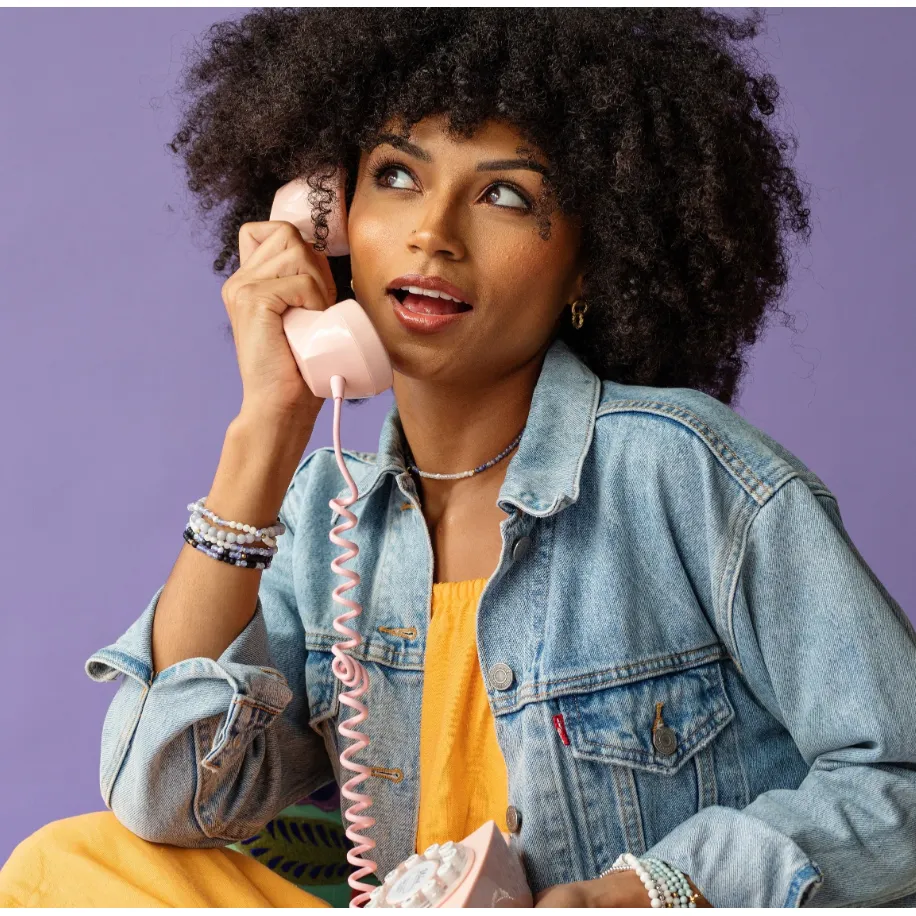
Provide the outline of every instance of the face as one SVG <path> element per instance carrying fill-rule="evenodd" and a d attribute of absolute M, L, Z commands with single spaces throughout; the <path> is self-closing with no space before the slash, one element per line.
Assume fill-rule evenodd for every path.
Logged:
<path fill-rule="evenodd" d="M 425 119 L 414 126 L 408 137 L 415 150 L 386 142 L 361 153 L 354 195 L 348 214 L 348 233 L 354 287 L 358 298 L 386 346 L 396 373 L 450 387 L 496 382 L 514 367 L 523 366 L 551 343 L 564 307 L 583 293 L 579 261 L 580 229 L 555 209 L 550 213 L 550 238 L 542 240 L 533 208 L 544 188 L 541 173 L 528 167 L 504 165 L 480 170 L 477 165 L 492 160 L 532 159 L 546 166 L 545 156 L 527 144 L 513 126 L 490 121 L 470 139 L 454 141 L 446 136 L 444 115 Z M 437 275 L 465 292 L 474 308 L 430 335 L 405 328 L 394 311 L 395 298 L 386 291 L 393 280 L 405 274 Z M 384 127 L 393 134 L 405 134 L 394 120 Z"/>

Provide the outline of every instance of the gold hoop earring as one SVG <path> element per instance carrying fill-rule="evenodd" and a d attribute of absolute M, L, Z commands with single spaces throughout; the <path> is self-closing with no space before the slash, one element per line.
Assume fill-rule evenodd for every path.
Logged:
<path fill-rule="evenodd" d="M 577 330 L 581 329 L 584 321 L 584 316 L 588 309 L 588 303 L 583 299 L 576 299 L 571 306 L 571 320 L 573 327 Z"/>

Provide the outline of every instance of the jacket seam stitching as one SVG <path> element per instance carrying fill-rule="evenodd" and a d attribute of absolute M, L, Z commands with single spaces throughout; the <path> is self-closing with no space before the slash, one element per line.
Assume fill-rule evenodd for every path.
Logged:
<path fill-rule="evenodd" d="M 747 513 L 745 523 L 739 527 L 737 542 L 730 552 L 729 560 L 723 573 L 723 581 L 728 583 L 725 612 L 724 631 L 723 639 L 728 645 L 730 654 L 740 676 L 745 677 L 745 670 L 740 658 L 737 642 L 734 631 L 734 601 L 746 554 L 746 549 L 751 525 L 762 507 L 758 506 L 754 511 Z"/>
<path fill-rule="evenodd" d="M 590 420 L 587 425 L 585 439 L 582 444 L 582 449 L 573 470 L 573 487 L 574 493 L 568 494 L 573 500 L 578 499 L 580 481 L 583 467 L 595 437 L 596 420 L 601 401 L 602 389 L 600 379 L 595 375 L 591 373 L 592 398 L 588 410 Z M 548 510 L 548 514 L 552 514 L 557 508 L 562 498 L 561 494 L 557 502 Z"/>
<path fill-rule="evenodd" d="M 151 688 L 143 683 L 141 687 L 141 694 L 136 703 L 132 721 L 128 722 L 119 734 L 115 761 L 108 775 L 107 785 L 104 790 L 103 798 L 107 807 L 111 810 L 110 800 L 118 776 L 123 768 L 131 742 L 139 725 L 143 710 Z"/>
<path fill-rule="evenodd" d="M 721 706 L 696 729 L 678 743 L 682 753 L 679 760 L 673 761 L 669 767 L 655 759 L 658 755 L 641 750 L 633 750 L 620 745 L 607 744 L 594 739 L 580 744 L 579 748 L 574 748 L 574 753 L 590 754 L 601 759 L 612 757 L 617 760 L 640 764 L 652 771 L 664 774 L 678 772 L 697 750 L 701 750 L 709 744 L 702 745 L 703 741 L 712 735 L 716 735 L 735 718 L 734 709 Z M 575 703 L 578 710 L 580 704 Z"/>
<path fill-rule="evenodd" d="M 283 710 L 252 699 L 243 695 L 238 695 L 231 701 L 241 706 L 252 707 L 268 713 L 274 716 L 279 715 Z"/>
<path fill-rule="evenodd" d="M 493 704 L 497 713 L 504 714 L 514 711 L 531 702 L 537 702 L 553 688 L 583 684 L 588 684 L 597 678 L 618 672 L 631 671 L 627 675 L 606 679 L 601 685 L 592 685 L 599 689 L 631 683 L 651 677 L 662 676 L 717 662 L 729 657 L 727 647 L 717 642 L 694 649 L 657 656 L 643 660 L 639 663 L 615 666 L 586 674 L 548 681 L 538 681 L 520 688 L 510 702 L 508 698 L 502 703 L 497 700 Z M 683 658 L 685 663 L 677 667 L 657 663 L 653 668 L 651 663 Z"/>
<path fill-rule="evenodd" d="M 726 626 L 727 636 L 734 653 L 734 660 L 741 675 L 746 678 L 744 668 L 740 661 L 740 655 L 734 630 L 734 602 L 738 584 L 742 574 L 747 554 L 747 547 L 754 522 L 758 519 L 762 511 L 783 488 L 797 478 L 804 486 L 808 485 L 794 472 L 792 475 L 784 479 L 765 502 L 758 506 L 754 512 L 748 516 L 748 520 L 741 530 L 739 546 L 739 555 L 732 574 L 726 611 Z"/>
<path fill-rule="evenodd" d="M 625 400 L 612 402 L 599 409 L 597 415 L 634 411 L 667 416 L 694 432 L 720 460 L 729 472 L 749 495 L 759 504 L 763 504 L 773 492 L 773 487 L 759 479 L 733 448 L 698 416 L 688 409 L 656 401 L 638 400 Z M 753 481 L 753 486 L 750 486 L 746 477 Z"/>
<path fill-rule="evenodd" d="M 637 663 L 614 666 L 584 675 L 579 675 L 547 681 L 536 682 L 526 689 L 557 686 L 590 680 L 598 676 L 631 670 L 636 677 L 652 672 L 651 676 L 679 671 L 714 661 L 722 656 L 711 656 L 710 649 L 722 648 L 719 643 L 712 643 L 695 649 L 654 656 Z M 653 663 L 663 663 L 678 658 L 686 658 L 688 663 L 677 668 L 668 667 L 658 664 L 653 667 Z"/>
<path fill-rule="evenodd" d="M 196 727 L 197 723 L 192 723 L 189 732 L 189 738 L 195 760 L 195 766 L 193 767 L 194 781 L 191 807 L 191 815 L 198 829 L 204 836 L 208 835 L 204 827 L 199 808 L 199 797 L 201 789 L 201 777 L 200 770 L 202 767 L 201 758 L 198 750 L 197 731 Z"/>

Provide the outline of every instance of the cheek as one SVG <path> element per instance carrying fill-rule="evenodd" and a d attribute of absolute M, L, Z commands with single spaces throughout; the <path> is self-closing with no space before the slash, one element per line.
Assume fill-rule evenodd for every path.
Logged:
<path fill-rule="evenodd" d="M 369 283 L 380 283 L 382 287 L 396 273 L 396 269 L 393 256 L 394 242 L 391 236 L 390 228 L 383 221 L 363 218 L 356 218 L 350 220 L 348 236 L 352 269 Z"/>
<path fill-rule="evenodd" d="M 503 288 L 513 291 L 512 298 L 516 303 L 523 303 L 527 312 L 536 311 L 552 318 L 559 306 L 565 276 L 559 253 L 539 239 L 503 246 L 497 251 L 492 251 L 487 259 L 486 275 L 490 277 L 493 289 Z"/>

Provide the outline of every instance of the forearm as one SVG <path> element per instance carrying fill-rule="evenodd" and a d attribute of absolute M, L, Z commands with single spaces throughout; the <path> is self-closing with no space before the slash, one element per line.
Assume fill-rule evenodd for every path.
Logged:
<path fill-rule="evenodd" d="M 154 672 L 159 672 L 182 660 L 195 657 L 218 658 L 253 618 L 262 573 L 260 569 L 238 567 L 215 560 L 188 544 L 184 544 L 167 581 L 156 611 L 152 637 Z M 286 424 L 259 420 L 242 413 L 231 422 L 226 434 L 218 468 L 206 501 L 207 508 L 221 518 L 241 521 L 265 528 L 276 520 L 288 486 L 312 433 L 315 418 L 291 419 Z"/>

